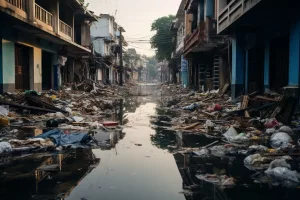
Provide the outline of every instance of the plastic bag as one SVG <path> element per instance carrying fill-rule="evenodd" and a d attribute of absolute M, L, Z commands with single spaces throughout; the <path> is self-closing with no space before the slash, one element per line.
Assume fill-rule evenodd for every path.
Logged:
<path fill-rule="evenodd" d="M 292 160 L 292 158 L 288 156 L 285 156 L 279 159 L 277 159 L 271 162 L 269 168 L 270 170 L 275 168 L 278 167 L 284 167 L 290 169 L 291 169 L 291 165 L 286 162 L 286 160 Z"/>
<path fill-rule="evenodd" d="M 228 140 L 230 140 L 232 138 L 237 136 L 238 134 L 236 130 L 232 127 L 230 127 L 225 134 L 222 135 Z"/>
<path fill-rule="evenodd" d="M 245 158 L 244 163 L 246 165 L 252 165 L 265 162 L 268 160 L 267 158 L 263 157 L 259 154 L 254 154 L 252 155 L 251 155 Z"/>
<path fill-rule="evenodd" d="M 287 134 L 292 134 L 293 132 L 293 131 L 290 127 L 286 126 L 282 126 L 279 130 L 280 132 L 289 133 Z"/>
<path fill-rule="evenodd" d="M 266 122 L 264 125 L 266 128 L 274 128 L 274 127 L 279 125 L 279 122 L 275 119 L 270 119 L 267 121 Z"/>
<path fill-rule="evenodd" d="M 276 132 L 276 129 L 274 128 L 269 128 L 271 129 L 266 129 L 266 133 L 268 134 L 272 134 Z"/>
<path fill-rule="evenodd" d="M 77 116 L 73 116 L 72 119 L 76 122 L 81 122 L 85 119 L 83 117 Z"/>
<path fill-rule="evenodd" d="M 295 187 L 299 185 L 300 181 L 300 174 L 296 171 L 292 171 L 289 169 L 285 167 L 277 167 L 275 168 L 266 170 L 265 173 L 267 175 L 272 178 L 278 179 L 278 181 L 282 182 L 283 186 L 288 187 Z"/>
<path fill-rule="evenodd" d="M 229 142 L 236 143 L 245 143 L 249 141 L 249 139 L 246 135 L 245 133 L 242 133 L 238 135 L 229 139 Z"/>
<path fill-rule="evenodd" d="M 276 149 L 287 148 L 292 140 L 292 139 L 287 133 L 279 132 L 280 133 L 276 133 L 272 135 L 270 140 L 270 144 L 272 147 L 272 148 Z"/>
<path fill-rule="evenodd" d="M 3 153 L 8 153 L 12 151 L 12 148 L 10 144 L 6 142 L 0 142 L 0 154 Z"/>
<path fill-rule="evenodd" d="M 5 116 L 5 117 L 9 114 L 9 110 L 3 106 L 0 106 L 0 114 L 1 116 Z"/>
<path fill-rule="evenodd" d="M 183 108 L 183 110 L 188 110 L 192 111 L 198 108 L 199 108 L 199 104 L 195 103 L 192 104 Z"/>
<path fill-rule="evenodd" d="M 261 145 L 252 145 L 254 146 L 250 146 L 249 149 L 251 149 L 262 152 L 267 152 L 268 150 L 269 149 L 265 146 Z"/>

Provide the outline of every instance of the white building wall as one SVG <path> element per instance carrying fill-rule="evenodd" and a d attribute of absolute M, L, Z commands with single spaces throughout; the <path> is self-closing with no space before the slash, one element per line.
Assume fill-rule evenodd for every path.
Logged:
<path fill-rule="evenodd" d="M 97 21 L 92 23 L 91 30 L 91 36 L 94 37 L 108 37 L 109 35 L 109 20 L 105 18 L 101 18 Z"/>

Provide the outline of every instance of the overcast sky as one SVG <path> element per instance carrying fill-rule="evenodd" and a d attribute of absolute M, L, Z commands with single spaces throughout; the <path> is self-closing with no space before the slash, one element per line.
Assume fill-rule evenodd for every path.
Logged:
<path fill-rule="evenodd" d="M 95 14 L 109 14 L 115 16 L 116 11 L 117 9 L 116 20 L 119 25 L 123 26 L 126 31 L 124 34 L 127 41 L 132 41 L 141 39 L 144 40 L 150 39 L 154 32 L 150 32 L 152 22 L 157 18 L 171 14 L 175 15 L 179 7 L 181 0 L 85 0 L 90 3 L 89 9 L 95 12 Z M 135 48 L 141 54 L 145 54 L 148 56 L 154 55 L 154 51 L 151 49 L 150 44 L 145 44 L 129 43 L 131 48 Z"/>

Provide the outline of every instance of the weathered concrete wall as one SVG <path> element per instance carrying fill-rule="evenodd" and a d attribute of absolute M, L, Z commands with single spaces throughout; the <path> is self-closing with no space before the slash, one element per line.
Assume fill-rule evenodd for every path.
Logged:
<path fill-rule="evenodd" d="M 10 41 L 4 40 L 2 40 L 2 59 L 3 57 L 2 64 L 2 83 L 0 83 L 1 87 L 5 93 L 6 90 L 7 91 L 14 91 L 15 89 L 15 43 Z"/>
<path fill-rule="evenodd" d="M 1 29 L 0 28 L 0 33 L 2 36 L 2 48 L 1 46 L 3 60 L 0 64 L 0 71 L 1 71 L 0 75 L 2 79 L 0 77 L 0 92 L 5 92 L 9 91 L 11 92 L 15 91 L 15 44 L 21 44 L 32 48 L 29 53 L 30 55 L 29 61 L 30 67 L 30 88 L 38 91 L 42 91 L 42 76 L 41 72 L 42 66 L 42 50 L 45 50 L 49 52 L 53 53 L 53 55 L 57 55 L 57 46 L 49 42 L 49 41 L 37 39 L 35 35 L 29 34 L 16 30 L 11 27 L 6 27 Z M 56 64 L 57 62 L 57 58 L 53 63 Z"/>

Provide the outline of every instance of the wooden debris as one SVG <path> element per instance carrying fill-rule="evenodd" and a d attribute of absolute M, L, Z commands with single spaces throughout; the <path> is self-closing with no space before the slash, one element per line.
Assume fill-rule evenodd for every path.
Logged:
<path fill-rule="evenodd" d="M 243 99 L 241 107 L 242 110 L 245 110 L 244 114 L 246 118 L 250 118 L 250 114 L 249 113 L 246 109 L 248 108 L 249 100 L 249 96 L 245 95 L 242 99 Z"/>
<path fill-rule="evenodd" d="M 59 111 L 55 110 L 54 110 L 42 108 L 38 107 L 30 106 L 23 105 L 11 102 L 7 102 L 7 101 L 0 100 L 0 104 L 4 105 L 8 105 L 12 107 L 18 108 L 31 110 L 36 111 L 47 113 L 55 113 Z M 67 112 L 65 111 L 64 111 L 65 113 Z"/>
<path fill-rule="evenodd" d="M 219 96 L 222 96 L 220 97 L 224 96 L 224 95 L 228 89 L 230 85 L 231 84 L 226 83 L 219 92 Z"/>
<path fill-rule="evenodd" d="M 263 100 L 268 101 L 274 102 L 278 102 L 279 99 L 277 98 L 271 98 L 263 96 L 256 96 L 255 99 Z"/>
<path fill-rule="evenodd" d="M 201 124 L 201 123 L 198 122 L 193 124 L 182 128 L 184 130 L 189 130 L 194 128 Z"/>

